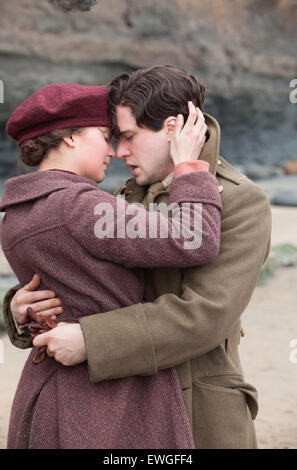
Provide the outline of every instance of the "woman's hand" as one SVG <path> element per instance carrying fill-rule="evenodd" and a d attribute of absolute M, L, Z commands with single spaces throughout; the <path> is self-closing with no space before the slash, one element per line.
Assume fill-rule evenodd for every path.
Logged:
<path fill-rule="evenodd" d="M 175 127 L 170 140 L 170 155 L 176 167 L 179 163 L 193 161 L 198 160 L 205 142 L 205 136 L 207 128 L 203 114 L 199 108 L 196 108 L 192 102 L 188 102 L 189 114 L 187 121 L 184 126 L 184 120 L 183 115 L 178 115 L 176 119 Z"/>
<path fill-rule="evenodd" d="M 49 317 L 56 320 L 56 315 L 62 314 L 63 310 L 60 300 L 53 291 L 48 290 L 40 291 L 35 291 L 38 287 L 40 283 L 40 278 L 36 273 L 30 282 L 22 288 L 17 291 L 11 302 L 11 311 L 15 319 L 19 325 L 26 323 L 27 319 L 27 307 L 31 307 L 35 313 L 37 313 L 41 318 L 45 317 Z"/>

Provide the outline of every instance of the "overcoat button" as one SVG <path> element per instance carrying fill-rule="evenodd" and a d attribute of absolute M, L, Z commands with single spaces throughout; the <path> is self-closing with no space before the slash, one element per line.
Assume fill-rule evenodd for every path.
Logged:
<path fill-rule="evenodd" d="M 224 189 L 223 186 L 219 185 L 218 187 L 218 191 L 221 193 L 223 190 Z"/>
<path fill-rule="evenodd" d="M 244 328 L 241 328 L 240 333 L 242 338 L 243 337 L 245 336 L 245 332 Z"/>

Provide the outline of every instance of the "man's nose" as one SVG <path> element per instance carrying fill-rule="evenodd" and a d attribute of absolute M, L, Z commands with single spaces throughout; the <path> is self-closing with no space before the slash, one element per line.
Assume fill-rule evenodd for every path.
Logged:
<path fill-rule="evenodd" d="M 119 142 L 117 147 L 115 156 L 120 159 L 124 159 L 130 155 L 130 151 L 128 149 L 124 144 L 125 143 Z"/>

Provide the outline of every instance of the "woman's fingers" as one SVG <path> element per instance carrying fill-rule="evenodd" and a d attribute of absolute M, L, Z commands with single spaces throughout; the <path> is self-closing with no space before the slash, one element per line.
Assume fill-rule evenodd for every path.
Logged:
<path fill-rule="evenodd" d="M 189 113 L 188 117 L 183 129 L 186 132 L 190 131 L 193 127 L 197 119 L 198 115 L 197 111 L 194 105 L 190 100 L 188 103 L 188 107 Z"/>
<path fill-rule="evenodd" d="M 184 123 L 184 118 L 182 114 L 178 114 L 178 117 L 177 115 L 174 131 L 175 135 L 178 135 L 181 131 L 183 127 Z"/>
<path fill-rule="evenodd" d="M 195 130 L 199 133 L 202 131 L 205 124 L 205 119 L 203 114 L 199 108 L 197 107 L 196 106 L 197 115 L 198 117 L 196 122 L 194 126 Z"/>

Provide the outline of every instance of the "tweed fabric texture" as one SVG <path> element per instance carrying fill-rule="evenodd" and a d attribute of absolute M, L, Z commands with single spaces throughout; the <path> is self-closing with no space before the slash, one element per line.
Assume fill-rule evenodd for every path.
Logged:
<path fill-rule="evenodd" d="M 220 223 L 221 201 L 215 177 L 205 171 L 177 177 L 171 185 L 170 201 L 178 203 L 183 200 L 203 203 L 203 238 L 201 248 L 194 250 L 183 250 L 183 238 L 153 239 L 149 238 L 141 239 L 99 239 L 94 236 L 94 226 L 99 216 L 94 214 L 94 206 L 100 202 L 109 202 L 117 211 L 117 201 L 115 197 L 100 190 L 93 181 L 70 173 L 55 171 L 41 171 L 13 178 L 6 183 L 0 210 L 7 212 L 2 224 L 1 239 L 4 252 L 22 285 L 29 282 L 35 272 L 43 279 L 39 289 L 53 289 L 61 299 L 65 312 L 58 317 L 58 321 L 78 322 L 81 317 L 97 312 L 104 312 L 143 301 L 143 268 L 159 265 L 180 266 L 209 262 L 217 255 L 220 237 Z M 87 362 L 71 367 L 65 367 L 49 357 L 37 366 L 31 363 L 37 351 L 34 347 L 26 362 L 15 395 L 11 412 L 8 441 L 9 448 L 195 448 L 178 377 L 174 367 L 157 372 L 152 368 L 151 375 L 108 380 L 95 384 L 90 382 Z M 165 223 L 165 218 L 159 212 L 157 222 L 159 227 Z M 124 222 L 131 221 L 132 216 L 126 213 Z M 192 215 L 196 208 L 192 205 Z M 142 209 L 144 215 L 148 217 L 146 211 Z"/>

